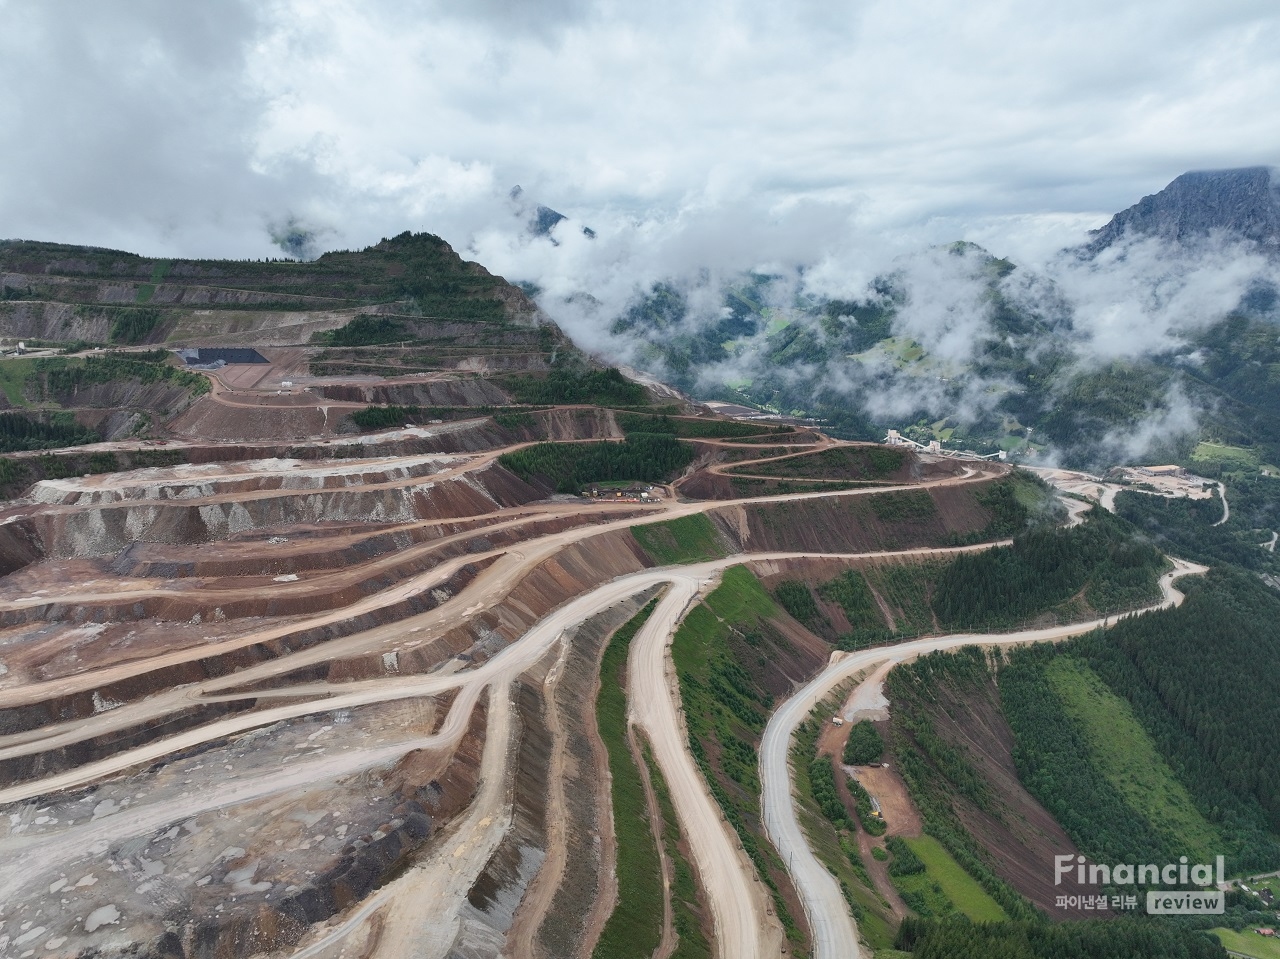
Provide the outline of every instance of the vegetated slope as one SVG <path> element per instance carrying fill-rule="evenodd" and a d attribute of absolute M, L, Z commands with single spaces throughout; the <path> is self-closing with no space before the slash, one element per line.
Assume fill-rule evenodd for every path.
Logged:
<path fill-rule="evenodd" d="M 668 884 L 672 910 L 672 927 L 678 939 L 671 959 L 713 959 L 714 928 L 710 911 L 704 892 L 693 871 L 690 841 L 687 834 L 683 832 L 676 813 L 671 793 L 648 743 L 642 743 L 643 756 L 661 817 L 663 847 L 670 866 Z"/>
<path fill-rule="evenodd" d="M 550 881 L 559 883 L 544 912 L 534 940 L 535 955 L 560 956 L 579 955 L 594 920 L 602 919 L 615 878 L 615 840 L 610 826 L 612 805 L 608 784 L 608 759 L 597 729 L 596 690 L 601 680 L 601 653 L 608 640 L 637 610 L 637 606 L 647 598 L 647 594 L 630 599 L 593 617 L 576 628 L 562 676 L 555 684 L 560 723 L 565 730 L 563 779 L 551 785 L 562 797 L 564 863 L 556 877 L 554 859 L 542 867 L 553 870 Z"/>
<path fill-rule="evenodd" d="M 545 375 L 555 361 L 573 367 L 595 368 L 519 289 L 460 257 L 438 236 L 405 233 L 362 250 L 327 253 L 312 261 L 157 261 L 122 252 L 18 241 L 0 244 L 6 294 L 0 305 L 0 335 L 75 345 L 161 343 L 172 345 L 313 345 L 309 358 L 310 372 L 321 375 L 412 373 L 453 370 L 487 373 L 512 370 L 534 378 Z M 506 402 L 506 393 L 498 389 L 486 402 Z M 631 405 L 646 403 L 643 388 L 638 395 Z"/>
<path fill-rule="evenodd" d="M 1231 569 L 1212 570 L 1201 582 L 1187 582 L 1184 606 L 1121 621 L 1107 634 L 1081 638 L 1071 643 L 1066 652 L 1080 656 L 1114 693 L 1130 703 L 1136 717 L 1188 789 L 1199 808 L 1223 830 L 1238 869 L 1280 865 L 1280 760 L 1269 733 L 1280 721 L 1280 700 L 1273 694 L 1280 679 L 1280 596 L 1252 576 Z"/>
<path fill-rule="evenodd" d="M 797 480 L 811 479 L 826 480 L 901 481 L 910 478 L 912 466 L 918 466 L 915 458 L 902 449 L 873 444 L 862 446 L 843 446 L 798 456 L 793 456 L 776 463 L 751 463 L 729 470 L 732 475 L 768 476 Z"/>
<path fill-rule="evenodd" d="M 803 914 L 781 863 L 764 838 L 760 818 L 757 749 L 774 697 L 790 692 L 792 685 L 815 672 L 825 661 L 829 649 L 787 619 L 746 566 L 734 566 L 725 571 L 722 583 L 687 615 L 673 638 L 672 651 L 692 752 L 714 795 L 762 879 L 770 887 L 779 918 L 792 944 L 801 945 L 805 938 L 798 924 Z"/>
<path fill-rule="evenodd" d="M 1157 835 L 1167 839 L 1167 850 L 1179 849 L 1194 862 L 1209 862 L 1224 845 L 1219 831 L 1197 810 L 1185 787 L 1178 782 L 1125 701 L 1111 693 L 1091 669 L 1069 656 L 1059 656 L 1045 669 L 1043 680 L 1063 707 L 1063 714 L 1075 722 L 1083 737 L 1092 766 L 1102 771 L 1107 784 L 1116 790 L 1126 805 L 1151 823 Z"/>
<path fill-rule="evenodd" d="M 405 233 L 363 250 L 328 253 L 312 261 L 176 261 L 148 259 L 122 252 L 17 241 L 0 243 L 5 295 L 0 304 L 0 335 L 26 339 L 28 346 L 64 345 L 77 353 L 95 345 L 269 346 L 313 344 L 304 352 L 288 354 L 249 401 L 206 400 L 175 426 L 179 433 L 201 439 L 237 440 L 313 436 L 344 428 L 341 410 L 330 422 L 328 404 L 308 401 L 306 395 L 274 395 L 295 371 L 363 378 L 368 395 L 350 384 L 332 384 L 344 402 L 485 406 L 510 403 L 510 393 L 482 378 L 496 372 L 519 372 L 519 383 L 539 383 L 551 371 L 559 381 L 577 384 L 610 374 L 578 351 L 520 290 L 457 256 L 438 236 Z M 106 439 L 153 434 L 209 387 L 204 377 L 179 368 L 170 353 L 0 360 L 0 385 L 9 406 L 45 405 L 76 410 L 76 421 Z M 370 378 L 448 372 L 441 382 L 394 384 L 379 396 Z M 616 391 L 624 390 L 629 405 L 646 406 L 647 394 L 612 371 Z M 600 390 L 578 389 L 590 401 Z M 326 385 L 315 395 L 330 398 Z"/>
<path fill-rule="evenodd" d="M 1120 955 L 1142 957 L 1222 955 L 1202 931 L 1223 922 L 1222 917 L 1205 918 L 1181 925 L 1136 921 L 1122 910 L 1102 912 L 1115 939 L 1085 923 L 1056 924 L 1053 919 L 1092 919 L 1100 914 L 1077 905 L 1059 906 L 1059 898 L 1106 895 L 1135 894 L 1135 889 L 1080 884 L 1073 872 L 1054 884 L 1054 856 L 1086 853 L 1093 862 L 1177 862 L 1177 855 L 1192 854 L 1193 846 L 1172 844 L 1122 799 L 1112 780 L 1126 779 L 1150 801 L 1180 788 L 1166 765 L 1108 770 L 1090 750 L 1088 734 L 1041 688 L 1036 706 L 1039 735 L 1029 735 L 1023 713 L 1028 693 L 1024 670 L 1030 661 L 1070 662 L 1047 646 L 1014 651 L 1012 664 L 1002 667 L 974 646 L 954 653 L 934 654 L 890 673 L 893 756 L 924 818 L 926 832 L 939 839 L 965 869 L 979 879 L 1016 921 L 977 927 L 968 923 L 906 920 L 899 931 L 897 945 L 933 957 L 1110 955 L 1098 940 L 1126 944 Z M 1116 722 L 1117 714 L 1108 714 L 1111 741 L 1134 744 L 1136 722 Z M 1228 923 L 1260 918 L 1238 902 L 1230 907 Z M 1027 899 L 1041 911 L 1029 914 Z"/>
<path fill-rule="evenodd" d="M 1027 899 L 1043 909 L 1053 908 L 1056 895 L 1066 894 L 1053 885 L 1052 855 L 1075 852 L 1064 831 L 1018 782 L 1012 751 L 1012 738 L 1000 710 L 1000 700 L 984 654 L 974 647 L 952 654 L 934 654 L 892 671 L 885 688 L 891 703 L 891 750 L 894 763 L 904 778 L 921 813 L 926 831 L 941 841 L 954 858 L 991 893 L 1011 917 L 1030 918 Z"/>
<path fill-rule="evenodd" d="M 1210 573 L 1203 583 L 1187 583 L 1184 606 L 1122 620 L 1115 626 L 1056 647 L 1034 646 L 1011 651 L 1006 662 L 990 662 L 975 648 L 927 657 L 890 674 L 895 756 L 931 831 L 954 850 L 968 851 L 980 865 L 964 864 L 977 874 L 988 867 L 1043 909 L 1056 915 L 1055 896 L 1069 894 L 1053 884 L 1052 856 L 1078 850 L 1097 863 L 1176 862 L 1182 854 L 1199 863 L 1226 854 L 1229 870 L 1259 871 L 1280 865 L 1275 752 L 1269 745 L 1277 704 L 1274 694 L 1280 598 L 1251 577 L 1229 571 Z"/>
<path fill-rule="evenodd" d="M 673 520 L 634 526 L 630 529 L 634 538 L 658 566 L 706 561 L 726 556 L 735 547 L 703 514 L 694 514 Z"/>
<path fill-rule="evenodd" d="M 905 484 L 962 475 L 964 468 L 959 461 L 932 457 L 923 459 L 909 449 L 873 444 L 862 444 L 820 448 L 798 444 L 744 445 L 749 439 L 777 437 L 781 441 L 803 436 L 818 437 L 810 431 L 756 437 L 714 438 L 698 445 L 699 458 L 696 469 L 679 480 L 680 494 L 697 499 L 732 499 L 807 492 L 828 492 L 865 487 Z"/>
<path fill-rule="evenodd" d="M 198 305 L 206 308 L 269 309 L 327 308 L 412 301 L 417 316 L 532 323 L 536 310 L 524 294 L 475 263 L 462 261 L 444 241 L 433 235 L 404 233 L 359 251 L 330 252 L 310 261 L 158 260 L 119 251 L 26 241 L 0 242 L 0 269 L 6 274 L 5 285 L 17 294 L 11 302 L 47 301 L 82 304 L 91 316 L 98 304 L 131 306 L 140 303 L 153 310 Z"/>
<path fill-rule="evenodd" d="M 788 613 L 812 631 L 846 649 L 860 648 L 888 640 L 895 635 L 880 604 L 883 600 L 868 583 L 867 574 L 857 569 L 846 569 L 835 577 L 814 582 L 801 579 L 782 579 L 773 584 L 773 595 Z"/>
<path fill-rule="evenodd" d="M 97 442 L 100 438 L 97 433 L 78 425 L 68 413 L 56 414 L 45 419 L 14 413 L 0 414 L 0 452 L 9 452 L 52 449 Z"/>
<path fill-rule="evenodd" d="M 1202 933 L 1186 932 L 1175 926 L 1140 920 L 1122 919 L 1104 922 L 1097 921 L 1077 924 L 1013 923 L 972 924 L 912 919 L 903 923 L 895 946 L 923 959 L 1055 959 L 1065 956 L 1093 959 L 1225 959 L 1227 954 L 1218 941 Z"/>
<path fill-rule="evenodd" d="M 610 959 L 635 954 L 650 954 L 660 943 L 663 923 L 664 893 L 657 843 L 640 772 L 628 744 L 625 678 L 629 644 L 657 604 L 655 599 L 614 634 L 604 651 L 596 709 L 600 735 L 608 753 L 620 883 L 625 883 L 593 954 L 596 959 Z"/>
<path fill-rule="evenodd" d="M 1227 564 L 1263 573 L 1280 574 L 1280 555 L 1263 547 L 1273 530 L 1280 530 L 1280 479 L 1259 478 L 1253 481 L 1226 482 L 1230 513 L 1227 523 L 1220 523 L 1223 514 L 1221 498 L 1204 499 L 1166 498 L 1125 491 L 1118 494 L 1115 503 L 1117 514 L 1132 524 L 1161 548 L 1174 555 L 1216 567 Z"/>
<path fill-rule="evenodd" d="M 626 432 L 653 433 L 668 433 L 686 439 L 713 439 L 737 442 L 776 438 L 778 442 L 793 442 L 795 434 L 792 427 L 700 417 L 675 417 L 664 414 L 626 413 L 618 415 L 619 426 Z"/>
<path fill-rule="evenodd" d="M 739 506 L 728 505 L 709 512 L 711 519 L 747 550 L 762 551 L 863 552 L 963 544 L 1011 536 L 1023 529 L 1032 513 L 1016 494 L 1022 478 L 1004 478 L 955 486 Z"/>
<path fill-rule="evenodd" d="M 1118 518 L 1095 508 L 1084 525 L 1068 528 L 1040 524 L 1018 535 L 1011 546 L 908 565 L 876 563 L 826 578 L 776 579 L 771 585 L 776 599 L 802 624 L 842 648 L 855 649 L 935 631 L 998 630 L 1034 623 L 1042 625 L 1081 620 L 1151 604 L 1159 600 L 1158 577 L 1165 567 L 1165 558 Z"/>
<path fill-rule="evenodd" d="M 26 394 L 35 402 L 54 402 L 66 405 L 87 406 L 114 406 L 126 403 L 130 389 L 160 385 L 176 402 L 178 397 L 196 397 L 209 391 L 208 382 L 203 377 L 179 367 L 168 352 L 156 350 L 139 353 L 104 353 L 83 358 L 61 358 L 33 359 L 25 385 Z"/>
<path fill-rule="evenodd" d="M 677 942 L 674 956 L 680 959 L 711 956 L 705 933 L 710 933 L 710 917 L 687 859 L 687 843 L 681 843 L 680 828 L 666 783 L 646 741 L 627 728 L 626 666 L 629 644 L 657 604 L 655 599 L 612 635 L 603 655 L 597 704 L 599 735 L 609 754 L 613 816 L 617 850 L 618 898 L 591 956 L 595 959 L 610 959 L 652 954 L 664 932 L 664 911 L 669 906 Z M 665 875 L 655 839 L 660 834 L 667 861 Z"/>
<path fill-rule="evenodd" d="M 931 605 L 943 626 L 951 630 L 1012 627 L 1044 612 L 1058 611 L 1062 618 L 1082 618 L 1089 613 L 1113 613 L 1153 603 L 1159 600 L 1157 580 L 1166 563 L 1159 550 L 1135 537 L 1131 526 L 1098 508 L 1093 508 L 1086 523 L 1070 529 L 1043 527 L 1019 535 L 1012 545 L 973 556 L 959 556 L 941 571 Z"/>
<path fill-rule="evenodd" d="M 538 483 L 558 493 L 577 493 L 591 483 L 627 481 L 654 483 L 666 481 L 693 459 L 693 446 L 667 434 L 632 433 L 621 443 L 542 443 L 501 456 L 500 463 L 527 482 Z"/>
<path fill-rule="evenodd" d="M 992 923 L 1006 920 L 1008 916 L 998 903 L 956 861 L 934 837 L 925 834 L 912 837 L 891 836 L 885 841 L 891 858 L 889 869 L 895 886 L 917 914 L 958 919 L 965 918 L 976 923 Z"/>
<path fill-rule="evenodd" d="M 126 353 L 102 352 L 84 358 L 58 357 L 11 358 L 0 361 L 0 384 L 4 388 L 0 406 L 33 411 L 32 416 L 48 417 L 48 426 L 56 427 L 54 436 L 42 437 L 32 432 L 23 443 L 10 442 L 5 452 L 85 444 L 147 431 L 156 417 L 181 411 L 210 388 L 204 378 L 180 368 L 165 350 Z"/>

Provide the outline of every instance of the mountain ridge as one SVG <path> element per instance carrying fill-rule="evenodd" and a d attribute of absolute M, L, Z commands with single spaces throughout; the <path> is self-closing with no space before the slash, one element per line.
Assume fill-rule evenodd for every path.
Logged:
<path fill-rule="evenodd" d="M 1095 256 L 1129 235 L 1152 236 L 1179 243 L 1207 236 L 1214 231 L 1223 231 L 1260 244 L 1280 253 L 1280 181 L 1271 167 L 1256 166 L 1220 170 L 1190 171 L 1177 177 L 1158 193 L 1147 196 L 1114 216 L 1107 224 L 1091 233 L 1092 239 L 1083 247 L 1088 256 Z"/>

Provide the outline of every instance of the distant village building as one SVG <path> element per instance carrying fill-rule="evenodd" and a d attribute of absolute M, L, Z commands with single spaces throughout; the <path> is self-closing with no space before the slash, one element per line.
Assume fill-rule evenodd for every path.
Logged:
<path fill-rule="evenodd" d="M 1161 465 L 1157 466 L 1137 467 L 1135 471 L 1143 475 L 1160 476 L 1181 477 L 1187 475 L 1185 469 L 1176 465 Z"/>

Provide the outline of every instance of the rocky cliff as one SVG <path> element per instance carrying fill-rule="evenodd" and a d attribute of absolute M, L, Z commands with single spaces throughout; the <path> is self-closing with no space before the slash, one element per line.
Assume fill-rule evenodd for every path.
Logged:
<path fill-rule="evenodd" d="M 1157 194 L 1144 197 L 1136 204 L 1117 214 L 1102 228 L 1094 232 L 1093 238 L 1084 248 L 1088 255 L 1095 255 L 1119 240 L 1126 234 L 1156 236 L 1169 241 L 1184 242 L 1205 236 L 1215 231 L 1254 241 L 1280 256 L 1280 180 L 1268 166 L 1236 169 L 1188 172 L 1178 177 Z"/>

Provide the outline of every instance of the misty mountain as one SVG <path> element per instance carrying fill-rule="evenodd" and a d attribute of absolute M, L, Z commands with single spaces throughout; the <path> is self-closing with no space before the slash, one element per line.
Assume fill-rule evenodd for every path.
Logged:
<path fill-rule="evenodd" d="M 565 214 L 543 204 L 530 205 L 521 186 L 516 185 L 508 194 L 516 216 L 526 221 L 526 231 L 530 236 L 546 238 L 555 246 L 558 242 L 552 235 L 554 228 L 560 223 L 569 219 Z M 581 229 L 584 236 L 593 239 L 596 235 L 594 230 L 584 225 Z"/>
<path fill-rule="evenodd" d="M 1188 172 L 1178 177 L 1159 193 L 1145 197 L 1136 204 L 1117 214 L 1103 227 L 1095 232 L 1085 248 L 1089 255 L 1095 255 L 1128 235 L 1155 236 L 1167 241 L 1180 242 L 1206 237 L 1215 230 L 1257 243 L 1280 253 L 1280 181 L 1270 167 L 1252 167 L 1226 170 Z"/>
<path fill-rule="evenodd" d="M 777 413 L 819 419 L 833 434 L 879 440 L 890 427 L 917 439 L 987 453 L 999 450 L 1029 461 L 1100 467 L 1123 462 L 1190 457 L 1202 440 L 1253 448 L 1249 455 L 1264 464 L 1280 463 L 1280 340 L 1275 261 L 1256 249 L 1279 238 L 1271 173 L 1261 169 L 1182 175 L 1164 190 L 1116 216 L 1093 240 L 1088 249 L 1114 248 L 1105 259 L 1068 251 L 1040 271 L 1028 269 L 967 242 L 922 251 L 880 275 L 854 298 L 826 300 L 807 291 L 803 276 L 750 274 L 717 288 L 671 282 L 653 286 L 611 325 L 616 351 L 638 366 L 701 398 L 744 401 Z"/>

